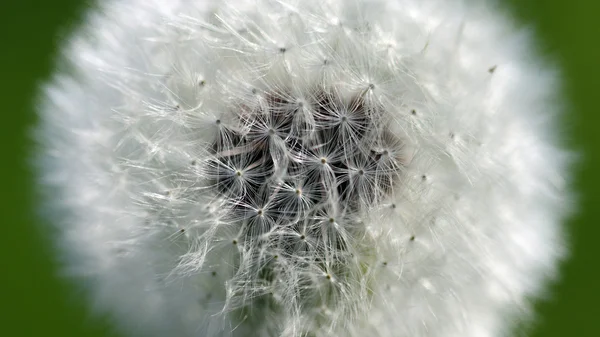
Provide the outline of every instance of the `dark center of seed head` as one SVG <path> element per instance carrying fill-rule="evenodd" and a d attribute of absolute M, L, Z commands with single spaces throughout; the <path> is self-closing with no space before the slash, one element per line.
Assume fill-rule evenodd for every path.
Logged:
<path fill-rule="evenodd" d="M 400 143 L 379 117 L 385 112 L 379 107 L 369 105 L 361 94 L 349 99 L 337 96 L 334 90 L 317 89 L 309 94 L 310 100 L 291 98 L 291 92 L 260 92 L 266 104 L 255 108 L 242 105 L 239 111 L 229 111 L 233 124 L 246 125 L 243 131 L 220 127 L 212 146 L 213 162 L 208 168 L 211 180 L 207 186 L 212 186 L 218 197 L 227 201 L 225 216 L 242 226 L 241 236 L 231 241 L 235 244 L 256 245 L 265 243 L 257 238 L 270 232 L 293 234 L 281 236 L 284 242 L 277 241 L 277 249 L 290 249 L 280 256 L 298 256 L 297 249 L 314 249 L 296 245 L 297 240 L 307 240 L 305 228 L 320 228 L 319 224 L 323 222 L 333 224 L 337 221 L 342 227 L 363 209 L 373 207 L 391 193 L 400 167 L 379 164 L 382 154 L 394 156 L 398 149 L 392 147 Z M 247 205 L 269 205 L 269 221 L 250 221 Z M 377 178 L 374 182 L 354 181 L 347 178 L 354 163 L 360 163 L 362 168 L 355 171 L 359 175 L 364 175 L 367 167 Z M 256 135 L 264 134 L 265 120 L 277 126 L 267 128 L 268 135 L 281 135 L 281 142 L 265 142 Z M 282 185 L 297 186 L 298 182 L 311 188 L 304 196 L 301 188 L 292 188 L 296 198 L 285 197 Z M 296 112 L 300 106 L 312 112 L 311 123 L 297 117 Z M 330 122 L 338 118 L 347 122 L 349 106 L 352 110 L 352 127 Z M 332 206 L 344 214 L 341 218 L 327 217 L 323 221 L 323 215 L 330 211 Z M 317 162 L 326 166 L 327 170 L 308 165 L 305 158 L 316 158 Z M 247 174 L 247 179 L 233 179 L 223 171 L 234 166 L 234 178 Z M 316 231 L 309 234 L 319 243 L 324 234 Z M 276 270 L 265 267 L 266 274 L 272 275 Z M 345 250 L 347 246 L 343 241 L 336 249 Z M 262 208 L 255 211 L 258 216 L 265 215 Z"/>
<path fill-rule="evenodd" d="M 325 199 L 336 194 L 336 207 L 347 213 L 365 207 L 370 207 L 392 191 L 391 187 L 397 174 L 387 166 L 378 165 L 381 155 L 392 155 L 387 149 L 383 151 L 371 147 L 393 146 L 399 142 L 382 122 L 383 110 L 366 102 L 362 94 L 349 98 L 338 97 L 335 92 L 320 89 L 310 93 L 311 101 L 290 97 L 290 92 L 263 92 L 265 104 L 255 108 L 242 106 L 241 111 L 231 111 L 232 118 L 238 116 L 239 123 L 248 126 L 242 131 L 227 129 L 219 132 L 212 146 L 216 153 L 229 153 L 215 159 L 214 173 L 208 176 L 219 177 L 213 183 L 219 193 L 235 200 L 233 214 L 237 205 L 264 204 L 272 200 L 284 202 L 285 198 L 277 196 L 275 185 L 279 183 L 295 184 L 300 176 L 304 184 L 314 186 L 319 193 L 311 193 L 309 212 L 317 210 L 330 201 Z M 364 188 L 344 178 L 353 161 L 375 169 L 376 184 L 370 184 Z M 303 208 L 282 204 L 272 208 L 280 211 L 282 218 L 287 215 L 296 220 L 300 217 L 314 217 Z M 278 128 L 270 127 L 266 130 L 269 135 L 280 134 L 284 143 L 263 142 L 256 138 L 265 121 L 276 124 Z M 322 165 L 327 165 L 331 170 L 314 172 L 301 160 L 306 156 L 319 155 L 318 160 Z M 315 123 L 307 124 L 305 120 L 296 118 L 294 113 L 298 106 L 310 106 Z M 242 182 L 231 180 L 219 173 L 224 167 L 239 167 L 233 172 L 239 178 L 248 171 L 250 178 Z M 344 122 L 348 121 L 348 108 L 353 116 L 353 129 L 338 124 L 327 123 L 337 116 Z M 358 175 L 365 175 L 365 170 L 356 171 Z M 370 82 L 369 87 L 373 88 L 374 84 Z M 327 191 L 338 190 L 332 194 Z"/>

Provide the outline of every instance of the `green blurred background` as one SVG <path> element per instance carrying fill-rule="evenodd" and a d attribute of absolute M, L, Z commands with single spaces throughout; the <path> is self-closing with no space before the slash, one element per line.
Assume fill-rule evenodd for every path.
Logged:
<path fill-rule="evenodd" d="M 67 36 L 69 29 L 78 21 L 87 5 L 82 0 L 0 0 L 0 150 L 3 158 L 0 165 L 2 181 L 0 224 L 0 335 L 9 336 L 115 336 L 104 319 L 92 319 L 80 295 L 69 292 L 69 287 L 55 276 L 55 264 L 47 241 L 40 230 L 40 221 L 35 219 L 32 174 L 26 162 L 31 158 L 32 143 L 27 136 L 27 131 L 36 121 L 32 99 L 36 92 L 36 88 L 51 72 L 54 54 L 58 43 Z M 562 280 L 552 287 L 552 298 L 538 304 L 538 321 L 528 332 L 518 331 L 517 335 L 541 337 L 561 336 L 600 336 L 600 296 L 598 275 L 600 266 L 600 192 L 600 165 L 597 146 L 600 142 L 600 1 L 570 0 L 506 0 L 523 26 L 534 27 L 538 31 L 542 50 L 563 68 L 569 107 L 565 122 L 570 132 L 569 144 L 584 154 L 583 161 L 577 172 L 576 187 L 581 194 L 580 213 L 567 224 L 572 240 L 573 258 L 562 266 Z"/>

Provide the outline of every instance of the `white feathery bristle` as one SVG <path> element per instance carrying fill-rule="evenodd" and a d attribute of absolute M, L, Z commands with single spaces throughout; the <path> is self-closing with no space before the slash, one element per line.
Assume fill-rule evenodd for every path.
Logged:
<path fill-rule="evenodd" d="M 122 331 L 132 336 L 198 336 L 323 337 L 327 336 L 496 337 L 509 334 L 516 320 L 531 317 L 530 299 L 543 295 L 545 284 L 556 275 L 556 264 L 566 253 L 561 225 L 572 210 L 572 196 L 568 184 L 572 154 L 557 139 L 560 104 L 557 72 L 536 56 L 529 33 L 517 30 L 493 3 L 457 0 L 110 0 L 92 11 L 64 48 L 64 61 L 44 89 L 36 137 L 39 142 L 39 176 L 59 235 L 58 242 L 65 272 L 84 288 L 95 311 L 109 314 Z"/>

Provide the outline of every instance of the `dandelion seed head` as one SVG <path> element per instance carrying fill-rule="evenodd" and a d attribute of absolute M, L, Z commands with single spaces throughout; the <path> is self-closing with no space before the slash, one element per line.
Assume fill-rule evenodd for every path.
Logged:
<path fill-rule="evenodd" d="M 556 263 L 565 253 L 560 224 L 571 211 L 568 171 L 572 155 L 557 144 L 556 73 L 534 55 L 528 34 L 515 30 L 490 2 L 415 0 L 242 0 L 212 1 L 110 0 L 89 14 L 82 28 L 64 46 L 64 65 L 44 87 L 38 130 L 40 178 L 57 227 L 65 272 L 84 286 L 97 312 L 110 314 L 119 328 L 133 336 L 502 336 L 508 334 L 516 318 L 531 313 L 527 299 L 542 295 L 546 282 L 556 274 Z"/>

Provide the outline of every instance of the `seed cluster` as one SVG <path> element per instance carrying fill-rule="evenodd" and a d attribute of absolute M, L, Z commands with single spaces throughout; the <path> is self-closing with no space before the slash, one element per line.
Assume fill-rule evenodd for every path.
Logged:
<path fill-rule="evenodd" d="M 391 194 L 402 167 L 402 142 L 389 131 L 385 122 L 385 111 L 377 106 L 370 106 L 362 93 L 345 100 L 333 90 L 320 89 L 313 92 L 308 101 L 296 101 L 285 93 L 267 93 L 262 104 L 251 107 L 244 105 L 234 113 L 236 121 L 227 125 L 220 120 L 216 121 L 218 132 L 210 150 L 212 157 L 205 170 L 211 186 L 219 198 L 226 200 L 228 222 L 241 223 L 241 232 L 232 242 L 240 248 L 240 275 L 256 275 L 249 285 L 246 277 L 243 287 L 231 291 L 235 295 L 249 296 L 246 290 L 264 289 L 258 293 L 281 295 L 282 300 L 296 301 L 301 307 L 330 305 L 343 284 L 334 282 L 347 274 L 349 261 L 354 255 L 351 241 L 361 232 L 360 215 L 377 206 L 383 199 Z M 286 282 L 287 286 L 293 284 L 297 289 L 278 292 L 278 279 L 293 277 L 296 282 Z M 311 291 L 324 282 L 331 284 L 330 290 L 326 292 Z M 285 299 L 286 295 L 293 294 L 293 298 Z"/>

